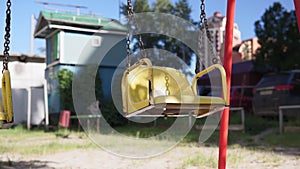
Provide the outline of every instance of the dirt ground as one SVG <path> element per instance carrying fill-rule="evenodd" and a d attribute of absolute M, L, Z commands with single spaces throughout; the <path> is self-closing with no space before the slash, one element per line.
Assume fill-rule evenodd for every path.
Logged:
<path fill-rule="evenodd" d="M 188 169 L 217 168 L 218 148 L 216 147 L 211 147 L 188 145 L 186 146 L 178 146 L 166 153 L 149 159 L 128 159 L 119 157 L 104 151 L 99 148 L 91 149 L 81 149 L 64 152 L 60 152 L 55 154 L 50 154 L 39 156 L 34 155 L 26 156 L 22 155 L 5 153 L 0 155 L 0 161 L 2 161 L 2 167 L 0 164 L 0 168 L 7 169 L 12 169 L 16 168 L 21 169 L 32 168 L 49 169 L 47 168 L 64 169 L 142 169 L 168 169 L 183 168 Z M 242 147 L 231 147 L 228 149 L 227 162 L 227 168 L 246 169 L 298 169 L 300 165 L 300 154 L 299 149 L 288 149 L 278 148 L 272 151 L 263 151 L 247 149 Z M 199 160 L 202 159 L 203 163 Z"/>

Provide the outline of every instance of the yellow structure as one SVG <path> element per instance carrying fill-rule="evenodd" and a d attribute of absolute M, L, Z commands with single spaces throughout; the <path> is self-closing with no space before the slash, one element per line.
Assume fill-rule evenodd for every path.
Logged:
<path fill-rule="evenodd" d="M 2 125 L 6 123 L 12 123 L 13 121 L 13 111 L 12 98 L 11 85 L 10 78 L 10 74 L 8 70 L 4 70 L 3 72 L 2 83 L 2 95 L 4 111 L 2 108 L 2 105 L 0 105 L 0 119 L 1 123 L 0 124 L 0 128 L 2 128 Z"/>
<path fill-rule="evenodd" d="M 191 86 L 184 74 L 174 68 L 153 66 L 150 60 L 146 58 L 144 58 L 139 61 L 130 67 L 124 72 L 122 80 L 122 92 L 123 110 L 126 114 L 127 117 L 136 116 L 153 116 L 157 117 L 162 116 L 185 116 L 190 114 L 190 112 L 194 112 L 194 116 L 198 118 L 203 117 L 218 111 L 223 110 L 224 107 L 228 105 L 226 79 L 226 74 L 224 69 L 221 65 L 217 64 L 211 66 L 195 75 Z M 223 97 L 198 96 L 197 92 L 197 79 L 215 69 L 219 70 L 221 74 Z"/>

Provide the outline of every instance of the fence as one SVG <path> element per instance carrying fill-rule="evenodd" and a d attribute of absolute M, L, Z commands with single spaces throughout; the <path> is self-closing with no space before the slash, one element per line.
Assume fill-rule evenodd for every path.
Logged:
<path fill-rule="evenodd" d="M 283 109 L 300 109 L 300 105 L 286 105 L 284 106 L 279 106 L 279 130 L 280 134 L 284 132 L 283 117 L 283 111 L 284 113 Z"/>

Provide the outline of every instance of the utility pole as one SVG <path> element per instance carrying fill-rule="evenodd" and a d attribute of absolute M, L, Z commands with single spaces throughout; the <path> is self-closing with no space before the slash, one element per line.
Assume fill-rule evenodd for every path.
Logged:
<path fill-rule="evenodd" d="M 120 11 L 121 5 L 121 0 L 117 0 L 119 1 L 119 6 L 118 4 L 119 10 L 119 20 L 121 20 L 121 9 Z"/>
<path fill-rule="evenodd" d="M 31 27 L 30 42 L 30 55 L 34 55 L 34 31 L 35 27 L 34 29 L 35 22 L 35 18 L 33 14 L 31 17 Z"/>

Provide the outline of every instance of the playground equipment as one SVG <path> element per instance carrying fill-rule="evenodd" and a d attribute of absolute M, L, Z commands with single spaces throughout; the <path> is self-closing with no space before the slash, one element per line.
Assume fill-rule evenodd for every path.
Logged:
<path fill-rule="evenodd" d="M 168 67 L 153 66 L 144 51 L 144 48 L 141 36 L 139 38 L 139 43 L 142 57 L 139 61 L 132 65 L 130 65 L 130 24 L 133 17 L 133 10 L 131 0 L 127 0 L 129 23 L 128 21 L 127 45 L 127 68 L 123 74 L 122 83 L 122 92 L 123 110 L 127 117 L 136 116 L 150 116 L 154 117 L 167 116 L 179 117 L 177 116 L 188 116 L 193 111 L 196 118 L 200 118 L 222 110 L 229 105 L 227 94 L 226 74 L 223 66 L 217 63 L 217 58 L 212 57 L 214 64 L 207 68 L 199 72 L 199 57 L 196 66 L 196 74 L 194 77 L 191 86 L 184 74 L 175 69 Z M 197 90 L 197 82 L 199 78 L 213 70 L 217 70 L 220 72 L 222 85 L 222 97 L 208 96 L 199 96 Z M 209 32 L 207 26 L 206 15 L 204 9 L 204 0 L 202 0 L 201 7 L 201 19 L 200 26 L 202 30 L 206 31 L 206 35 L 209 36 Z M 211 51 L 211 56 L 214 56 Z M 206 39 L 210 40 L 209 37 Z"/>
<path fill-rule="evenodd" d="M 218 169 L 226 169 L 226 157 L 227 149 L 228 133 L 229 113 L 229 109 L 226 105 L 230 104 L 226 102 L 230 99 L 229 92 L 230 94 L 231 79 L 232 57 L 232 47 L 233 32 L 234 20 L 235 6 L 236 0 L 227 0 L 226 25 L 225 41 L 224 52 L 224 68 L 226 75 L 226 83 L 228 87 L 223 98 L 225 102 L 221 120 L 220 123 L 219 153 Z M 133 67 L 137 67 L 144 70 L 141 72 L 155 71 L 168 74 L 169 72 L 163 69 L 159 68 L 154 68 L 149 64 L 148 68 L 143 67 L 143 63 L 138 63 L 132 66 L 128 65 L 127 71 L 126 69 L 123 79 L 126 79 L 122 83 L 123 101 L 125 101 L 125 105 L 123 105 L 124 112 L 128 115 L 132 114 L 134 115 L 141 114 L 146 111 L 142 109 L 155 105 L 155 97 L 152 96 L 152 100 L 144 98 L 144 102 L 136 107 L 135 105 L 128 105 L 128 103 L 131 104 L 130 97 L 126 94 L 130 94 L 130 89 L 127 88 L 130 84 L 126 84 L 127 74 L 134 70 Z M 299 32 L 300 32 L 300 0 L 294 0 L 294 4 L 295 6 Z M 129 18 L 133 14 L 130 0 L 128 0 L 128 5 L 129 9 L 128 7 L 128 12 Z M 147 80 L 152 83 L 144 84 L 147 88 L 151 89 L 154 79 Z M 186 103 L 181 98 L 176 101 L 176 104 Z M 130 51 L 129 46 L 130 42 L 128 37 L 127 42 L 128 46 L 127 52 Z M 162 102 L 168 104 L 167 100 L 163 98 Z M 161 97 L 166 98 L 170 96 L 167 95 Z M 145 58 L 142 62 L 148 62 Z M 138 95 L 140 94 L 136 92 L 131 92 L 133 93 Z M 146 96 L 151 96 L 149 92 Z M 168 115 L 168 111 L 163 113 Z M 192 96 L 196 98 L 201 96 Z M 201 102 L 200 104 L 197 108 L 201 107 Z M 139 78 L 143 78 L 142 74 Z M 202 5 L 204 0 L 201 0 Z M 173 94 L 170 93 L 166 90 L 168 94 Z M 165 110 L 169 109 L 167 106 Z M 146 75 L 147 78 L 147 74 L 141 73 Z M 201 101 L 199 97 L 199 101 Z M 140 112 L 137 110 L 141 110 Z M 129 57 L 130 52 L 128 56 Z"/>
<path fill-rule="evenodd" d="M 151 60 L 148 60 L 143 52 L 144 47 L 141 38 L 139 38 L 139 44 L 143 58 L 135 64 L 131 66 L 129 61 L 130 57 L 130 26 L 128 26 L 127 47 L 127 68 L 123 75 L 122 82 L 122 92 L 123 110 L 126 114 L 126 116 L 133 116 L 146 114 L 152 116 L 180 116 L 184 112 L 194 111 L 194 115 L 197 117 L 203 117 L 214 112 L 207 107 L 213 106 L 216 111 L 219 111 L 224 109 L 221 121 L 220 128 L 219 163 L 219 168 L 224 169 L 226 166 L 226 157 L 229 115 L 229 100 L 231 72 L 232 60 L 232 50 L 233 28 L 233 24 L 235 0 L 228 0 L 228 9 L 226 25 L 225 52 L 224 50 L 225 61 L 224 68 L 220 65 L 214 65 L 198 73 L 200 63 L 196 62 L 196 75 L 194 78 L 192 86 L 189 85 L 183 74 L 171 68 L 152 66 Z M 196 86 L 196 82 L 198 78 L 214 69 L 218 69 L 221 73 L 223 93 L 222 98 L 216 97 L 205 97 L 197 95 Z M 204 0 L 201 0 L 201 11 L 200 22 L 208 34 L 206 23 L 205 13 Z M 129 24 L 133 14 L 131 0 L 127 0 Z M 165 93 L 165 95 L 156 95 L 155 90 L 158 89 Z M 159 82 L 165 82 L 164 85 L 157 86 Z M 179 78 L 182 86 L 176 83 Z M 159 111 L 159 115 L 152 112 Z M 141 90 L 136 90 L 139 85 Z M 169 80 L 171 76 L 173 79 Z"/>
<path fill-rule="evenodd" d="M 10 74 L 8 69 L 9 55 L 10 33 L 11 10 L 10 9 L 11 5 L 11 1 L 7 0 L 6 21 L 5 34 L 4 39 L 5 37 L 4 48 L 4 53 L 3 51 L 4 57 L 3 61 L 2 80 L 2 91 L 3 109 L 2 106 L 2 102 L 0 105 L 0 128 L 7 128 L 11 126 L 13 122 L 13 115 L 12 96 L 11 83 L 10 78 Z"/>
<path fill-rule="evenodd" d="M 226 76 L 222 75 L 222 78 L 226 78 L 226 88 L 227 92 L 223 90 L 224 98 L 211 98 L 211 103 L 215 103 L 219 108 L 223 107 L 224 109 L 222 116 L 220 127 L 219 161 L 219 169 L 226 169 L 226 156 L 228 132 L 229 111 L 228 104 L 229 100 L 230 86 L 232 59 L 232 49 L 233 29 L 235 6 L 235 0 L 227 0 L 226 28 L 226 32 L 224 52 L 225 61 L 224 64 L 224 68 Z M 10 0 L 7 0 L 6 22 L 5 35 L 3 68 L 2 87 L 2 97 L 4 105 L 4 111 L 1 110 L 0 117 L 0 128 L 13 122 L 13 112 L 11 92 L 10 79 L 8 68 L 10 28 L 10 8 L 11 4 Z M 141 59 L 141 61 L 132 66 L 128 65 L 127 73 L 138 69 L 133 69 L 135 66 L 143 72 L 138 74 L 142 80 L 150 82 L 152 84 L 143 84 L 150 89 L 151 89 L 157 80 L 166 80 L 169 78 L 154 78 L 148 79 L 144 77 L 150 71 L 151 75 L 162 74 L 170 75 L 170 73 L 177 72 L 177 70 L 161 67 L 153 67 L 147 59 Z M 148 93 L 147 96 L 152 96 L 152 99 L 144 99 L 146 105 L 137 105 L 141 107 L 126 104 L 123 107 L 127 115 L 133 114 L 134 115 L 143 114 L 144 111 L 133 113 L 135 112 L 149 106 L 157 105 L 159 102 L 173 105 L 167 100 L 172 94 L 172 88 L 166 91 L 167 95 L 162 96 L 161 99 L 156 97 L 161 97 Z M 188 98 L 193 98 L 191 102 L 194 105 L 200 105 L 195 107 L 190 111 L 199 111 L 202 106 L 201 103 L 201 96 L 196 96 L 193 86 L 189 91 L 179 93 L 179 96 L 188 93 Z M 125 74 L 124 77 L 123 87 L 124 101 L 128 100 L 127 94 L 129 94 L 131 89 L 129 89 L 130 83 L 125 80 L 131 77 Z M 299 31 L 300 33 L 300 0 L 294 0 Z M 184 105 L 188 102 L 184 98 L 178 97 L 178 100 L 174 99 L 177 105 Z M 169 113 L 171 112 L 168 106 L 167 106 L 164 114 L 171 115 L 178 115 L 178 113 Z M 183 79 L 182 74 L 179 73 L 178 78 Z M 174 88 L 182 89 L 175 84 Z M 219 69 L 217 65 L 216 67 L 212 67 L 212 69 Z M 139 97 L 139 93 L 132 91 L 134 95 L 136 93 Z M 178 107 L 174 109 L 178 112 Z M 208 70 L 202 73 L 207 73 Z M 167 89 L 166 87 L 161 90 Z M 201 0 L 202 3 L 205 0 Z M 177 98 L 176 94 L 174 98 Z M 155 103 L 155 97 L 157 101 Z M 216 103 L 218 99 L 219 103 Z M 130 0 L 127 1 L 131 3 Z M 201 75 L 201 71 L 199 76 Z"/>

